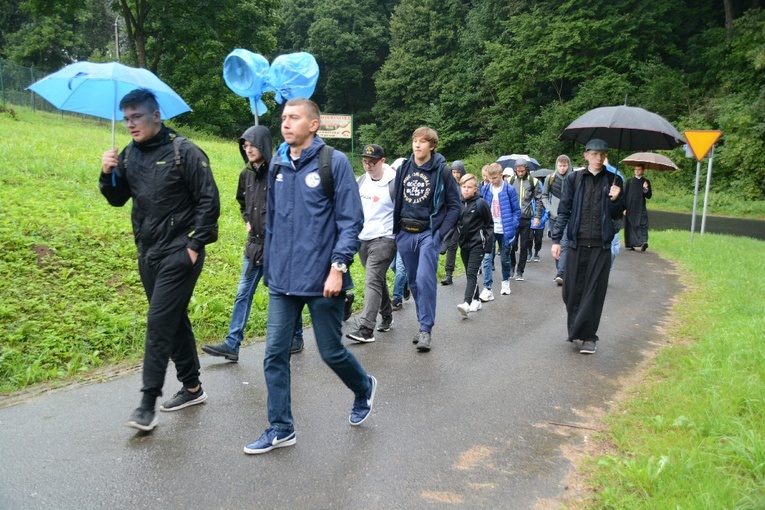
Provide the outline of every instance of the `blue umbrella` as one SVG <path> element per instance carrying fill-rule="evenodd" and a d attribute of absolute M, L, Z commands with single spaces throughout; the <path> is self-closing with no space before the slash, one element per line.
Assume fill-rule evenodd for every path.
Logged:
<path fill-rule="evenodd" d="M 512 154 L 501 156 L 496 160 L 501 165 L 503 169 L 508 168 L 514 169 L 520 160 L 525 162 L 529 172 L 540 169 L 540 165 L 537 160 L 524 154 Z"/>
<path fill-rule="evenodd" d="M 223 73 L 224 81 L 231 90 L 238 95 L 249 99 L 253 115 L 257 124 L 259 115 L 263 115 L 268 109 L 261 99 L 266 85 L 266 79 L 269 69 L 268 61 L 263 56 L 244 49 L 235 49 L 225 58 Z"/>
<path fill-rule="evenodd" d="M 85 114 L 112 120 L 112 145 L 114 146 L 115 123 L 119 110 L 118 106 L 122 98 L 134 89 L 145 88 L 152 91 L 157 98 L 162 119 L 168 119 L 191 110 L 181 97 L 155 75 L 146 69 L 129 67 L 115 62 L 103 63 L 77 62 L 69 65 L 27 87 L 59 109 Z"/>

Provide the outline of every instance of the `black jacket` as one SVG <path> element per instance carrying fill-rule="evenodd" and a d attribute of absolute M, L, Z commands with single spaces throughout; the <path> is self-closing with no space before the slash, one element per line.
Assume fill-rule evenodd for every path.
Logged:
<path fill-rule="evenodd" d="M 612 201 L 608 195 L 612 183 L 623 188 L 623 182 L 621 178 L 603 168 L 595 177 L 586 169 L 567 173 L 558 210 L 558 216 L 554 224 L 551 237 L 554 243 L 559 244 L 567 224 L 569 228 L 566 232 L 570 248 L 578 248 L 578 239 L 592 237 L 592 232 L 598 230 L 593 221 L 599 224 L 601 247 L 609 250 L 616 231 L 613 220 L 619 219 L 623 211 L 622 192 L 616 200 Z M 582 217 L 585 188 L 594 189 L 600 190 L 600 211 L 587 218 Z M 591 179 L 590 183 L 584 183 L 585 179 Z"/>
<path fill-rule="evenodd" d="M 463 199 L 461 213 L 457 223 L 457 230 L 459 237 L 459 243 L 461 250 L 468 251 L 478 245 L 484 246 L 484 239 L 489 239 L 493 244 L 493 219 L 491 213 L 490 207 L 478 191 L 473 196 L 468 199 Z"/>
<path fill-rule="evenodd" d="M 245 223 L 249 222 L 251 227 L 245 248 L 245 256 L 250 262 L 250 266 L 263 264 L 266 217 L 268 179 L 268 170 L 272 153 L 272 140 L 269 130 L 263 125 L 249 127 L 239 140 L 240 151 L 246 165 L 240 173 L 236 197 L 239 204 L 242 217 Z M 242 146 L 246 140 L 258 149 L 264 158 L 264 162 L 257 168 L 253 168 Z"/>
<path fill-rule="evenodd" d="M 176 133 L 163 125 L 159 133 L 150 140 L 140 143 L 131 142 L 127 168 L 123 165 L 125 150 L 119 155 L 119 167 L 110 174 L 101 173 L 99 183 L 100 191 L 112 206 L 123 206 L 131 197 L 133 201 L 131 218 L 138 255 L 148 262 L 155 262 L 180 249 L 189 248 L 199 253 L 204 246 L 217 240 L 220 208 L 218 190 L 212 174 L 207 156 L 192 142 L 184 140 L 180 147 L 182 171 L 175 165 L 175 153 L 172 141 Z"/>

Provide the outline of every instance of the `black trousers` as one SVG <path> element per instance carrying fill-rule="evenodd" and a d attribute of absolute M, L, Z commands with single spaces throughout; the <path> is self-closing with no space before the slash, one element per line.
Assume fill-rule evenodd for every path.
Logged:
<path fill-rule="evenodd" d="M 544 235 L 544 229 L 530 229 L 530 236 L 528 244 L 528 249 L 529 251 L 533 250 L 534 255 L 538 255 L 541 249 Z"/>
<path fill-rule="evenodd" d="M 455 269 L 456 258 L 458 246 L 459 236 L 456 230 L 452 230 L 451 235 L 447 235 L 447 239 L 442 242 L 442 251 L 445 244 L 446 247 L 445 270 L 445 274 L 451 275 Z"/>
<path fill-rule="evenodd" d="M 478 244 L 468 250 L 467 247 L 460 247 L 461 258 L 466 271 L 466 288 L 464 296 L 464 301 L 471 304 L 474 299 L 478 299 L 479 292 L 478 289 L 478 271 L 484 259 L 484 251 L 482 245 Z"/>
<path fill-rule="evenodd" d="M 529 248 L 529 241 L 531 230 L 530 226 L 531 222 L 531 218 L 521 218 L 517 229 L 515 241 L 513 242 L 511 254 L 511 263 L 513 267 L 515 267 L 516 274 L 523 274 L 526 264 L 526 260 Z M 517 268 L 516 265 L 516 257 L 515 253 L 518 248 L 520 248 L 517 261 Z"/>
<path fill-rule="evenodd" d="M 176 368 L 178 380 L 187 388 L 192 388 L 199 384 L 200 367 L 195 340 L 188 314 L 188 305 L 203 267 L 205 258 L 205 250 L 201 251 L 194 265 L 185 247 L 154 263 L 147 263 L 139 258 L 139 272 L 149 303 L 143 369 L 143 393 L 157 397 L 161 396 L 169 359 L 173 360 Z"/>
<path fill-rule="evenodd" d="M 610 272 L 611 256 L 610 249 L 584 247 L 580 246 L 575 249 L 569 246 L 566 255 L 562 296 L 567 309 L 568 316 L 567 323 L 569 340 L 598 341 L 597 333 L 605 300 Z"/>

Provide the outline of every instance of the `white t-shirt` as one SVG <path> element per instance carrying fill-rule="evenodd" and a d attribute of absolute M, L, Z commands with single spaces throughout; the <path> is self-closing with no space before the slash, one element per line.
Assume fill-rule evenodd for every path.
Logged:
<path fill-rule="evenodd" d="M 391 198 L 389 183 L 395 179 L 395 171 L 388 165 L 383 162 L 383 174 L 380 180 L 373 181 L 367 173 L 359 189 L 364 215 L 364 226 L 359 235 L 359 240 L 366 241 L 382 237 L 394 238 L 393 231 L 393 222 L 394 204 Z"/>
<path fill-rule="evenodd" d="M 501 213 L 499 198 L 499 194 L 502 192 L 503 186 L 497 187 L 492 186 L 492 199 L 491 208 L 492 216 L 494 224 L 494 234 L 502 234 L 504 233 L 502 224 Z"/>

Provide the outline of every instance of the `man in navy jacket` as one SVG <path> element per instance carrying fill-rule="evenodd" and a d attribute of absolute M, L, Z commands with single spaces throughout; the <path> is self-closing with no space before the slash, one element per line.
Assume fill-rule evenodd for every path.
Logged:
<path fill-rule="evenodd" d="M 264 371 L 268 394 L 268 418 L 271 426 L 257 439 L 243 448 L 246 454 L 261 454 L 276 448 L 295 445 L 296 437 L 291 410 L 290 371 L 290 348 L 297 320 L 304 306 L 308 306 L 319 351 L 322 358 L 356 396 L 349 420 L 352 426 L 359 426 L 371 413 L 377 383 L 375 378 L 367 374 L 355 357 L 341 343 L 345 292 L 353 286 L 348 268 L 360 246 L 358 235 L 363 225 L 363 213 L 357 185 L 348 158 L 337 150 L 332 152 L 331 167 L 334 196 L 327 196 L 320 171 L 320 153 L 325 143 L 316 134 L 320 124 L 319 106 L 307 99 L 297 98 L 286 102 L 282 115 L 281 131 L 285 140 L 272 160 L 269 175 L 264 266 L 264 282 L 269 288 L 269 299 Z"/>

